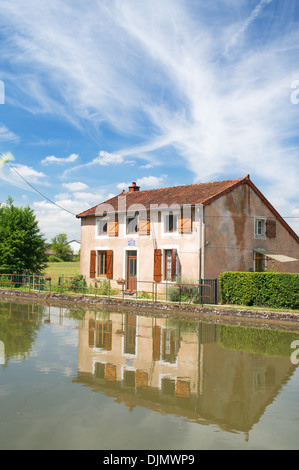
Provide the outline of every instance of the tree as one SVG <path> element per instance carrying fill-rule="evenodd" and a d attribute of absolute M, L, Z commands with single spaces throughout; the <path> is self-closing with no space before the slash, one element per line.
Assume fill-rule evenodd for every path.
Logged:
<path fill-rule="evenodd" d="M 33 210 L 29 207 L 18 207 L 13 205 L 13 201 L 10 197 L 6 204 L 0 204 L 0 270 L 11 273 L 16 272 L 21 272 L 26 270 L 32 273 L 37 273 L 42 272 L 46 265 L 47 258 L 45 252 L 45 241 L 41 233 Z"/>
<path fill-rule="evenodd" d="M 64 261 L 71 261 L 73 257 L 73 251 L 67 241 L 67 235 L 62 233 L 55 236 L 52 240 L 52 249 L 55 253 L 57 257 Z"/>

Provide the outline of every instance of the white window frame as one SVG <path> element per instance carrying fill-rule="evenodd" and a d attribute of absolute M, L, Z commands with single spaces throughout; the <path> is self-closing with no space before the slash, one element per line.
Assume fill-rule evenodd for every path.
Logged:
<path fill-rule="evenodd" d="M 127 215 L 125 219 L 125 230 L 126 236 L 127 238 L 139 236 L 138 231 L 138 229 L 139 215 L 134 215 L 136 216 L 131 215 Z M 136 223 L 137 231 L 132 232 L 128 232 L 129 223 L 128 220 L 131 219 L 135 219 L 136 221 Z"/>
<path fill-rule="evenodd" d="M 161 227 L 162 237 L 167 237 L 178 236 L 179 234 L 178 228 L 179 224 L 180 216 L 180 210 L 175 208 L 174 209 L 170 209 L 166 211 L 161 213 Z M 168 218 L 170 214 L 177 218 L 176 226 L 176 230 L 171 231 L 167 231 L 167 216 Z"/>
<path fill-rule="evenodd" d="M 98 239 L 109 238 L 108 233 L 108 223 L 110 219 L 110 217 L 108 216 L 102 216 L 104 217 L 100 217 L 96 218 L 95 231 L 95 238 Z M 107 233 L 99 233 L 100 231 L 100 223 L 102 222 L 106 222 L 107 224 Z"/>
<path fill-rule="evenodd" d="M 175 249 L 177 251 L 176 268 L 176 278 L 179 278 L 180 274 L 180 272 L 179 253 L 180 249 L 179 245 L 175 245 L 171 244 L 170 245 L 166 245 L 161 247 L 162 253 L 162 262 L 161 271 L 162 277 L 161 281 L 162 283 L 175 284 L 177 283 L 177 279 L 173 281 L 169 280 L 166 279 L 166 251 L 171 251 Z"/>
<path fill-rule="evenodd" d="M 254 238 L 263 239 L 267 238 L 266 237 L 266 218 L 264 217 L 255 217 L 254 222 Z M 261 222 L 262 226 L 261 224 L 262 233 L 258 233 L 258 223 L 259 223 Z"/>

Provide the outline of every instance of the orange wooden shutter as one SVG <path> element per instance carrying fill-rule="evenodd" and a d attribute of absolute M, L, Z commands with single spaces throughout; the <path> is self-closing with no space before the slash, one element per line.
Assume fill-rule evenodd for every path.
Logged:
<path fill-rule="evenodd" d="M 104 324 L 104 342 L 105 350 L 110 351 L 112 348 L 112 323 L 111 321 Z"/>
<path fill-rule="evenodd" d="M 110 381 L 116 381 L 116 366 L 112 364 L 107 363 L 105 367 L 105 380 Z"/>
<path fill-rule="evenodd" d="M 140 218 L 138 222 L 138 233 L 142 235 L 149 235 L 150 233 L 150 219 L 145 217 L 144 218 Z"/>
<path fill-rule="evenodd" d="M 161 249 L 155 249 L 154 252 L 154 281 L 159 282 L 161 281 Z"/>
<path fill-rule="evenodd" d="M 108 235 L 111 236 L 118 236 L 118 222 L 117 215 L 114 220 L 112 217 L 112 219 L 108 221 Z"/>
<path fill-rule="evenodd" d="M 188 233 L 192 232 L 192 222 L 191 213 L 190 211 L 185 209 L 186 210 L 181 210 L 181 216 L 179 221 L 178 228 L 179 233 Z"/>
<path fill-rule="evenodd" d="M 89 347 L 94 347 L 94 334 L 95 324 L 94 320 L 89 320 Z"/>
<path fill-rule="evenodd" d="M 106 274 L 107 278 L 112 279 L 113 277 L 113 250 L 108 250 L 107 253 L 107 263 Z"/>
<path fill-rule="evenodd" d="M 153 361 L 160 360 L 160 327 L 155 326 L 154 328 L 153 326 Z"/>
<path fill-rule="evenodd" d="M 140 371 L 136 371 L 136 377 L 135 375 L 136 381 L 136 386 L 140 388 L 146 388 L 148 385 L 148 373 L 146 372 Z"/>
<path fill-rule="evenodd" d="M 90 278 L 95 278 L 96 274 L 96 252 L 95 250 L 91 250 L 90 255 Z"/>
<path fill-rule="evenodd" d="M 188 398 L 190 397 L 190 383 L 185 381 L 179 380 L 178 380 L 176 384 L 176 395 L 177 397 Z"/>
<path fill-rule="evenodd" d="M 274 220 L 267 220 L 266 223 L 266 237 L 269 238 L 275 238 L 276 236 L 276 221 Z"/>

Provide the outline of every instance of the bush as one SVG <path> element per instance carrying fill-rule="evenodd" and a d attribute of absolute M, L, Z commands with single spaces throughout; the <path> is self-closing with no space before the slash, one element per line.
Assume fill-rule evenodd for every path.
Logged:
<path fill-rule="evenodd" d="M 220 277 L 221 302 L 227 304 L 235 304 L 251 306 L 260 306 L 282 308 L 286 308 L 299 309 L 299 274 L 263 272 L 225 272 Z"/>
<path fill-rule="evenodd" d="M 175 287 L 171 287 L 169 290 L 169 295 L 170 301 L 177 302 L 181 301 L 182 302 L 198 302 L 198 287 L 190 284 L 191 285 L 185 284 L 179 284 Z"/>

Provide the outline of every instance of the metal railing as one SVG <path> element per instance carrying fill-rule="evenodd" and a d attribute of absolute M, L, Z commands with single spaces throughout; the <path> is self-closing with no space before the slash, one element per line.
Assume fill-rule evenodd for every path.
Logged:
<path fill-rule="evenodd" d="M 110 279 L 104 279 L 93 281 L 92 284 L 83 275 L 71 276 L 60 275 L 57 279 L 41 274 L 0 273 L 0 289 L 14 289 L 26 291 L 43 292 L 72 295 L 73 294 L 100 297 L 135 300 L 135 299 L 153 302 L 166 302 L 196 304 L 218 304 L 218 286 L 217 279 L 206 279 L 197 284 L 165 281 L 164 283 L 153 281 L 136 281 L 136 288 L 129 290 L 127 288 L 127 281 L 122 281 Z"/>

